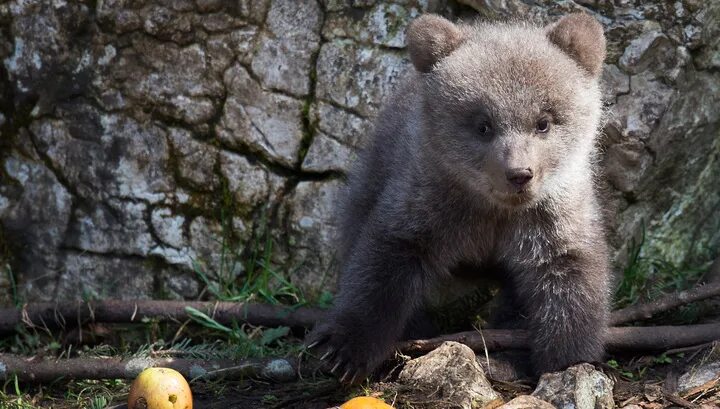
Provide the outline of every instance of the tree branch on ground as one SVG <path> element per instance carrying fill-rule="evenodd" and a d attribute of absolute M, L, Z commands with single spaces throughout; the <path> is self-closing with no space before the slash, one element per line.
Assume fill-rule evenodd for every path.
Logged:
<path fill-rule="evenodd" d="M 19 308 L 10 308 L 0 309 L 0 334 L 13 332 L 18 324 L 23 324 L 29 327 L 33 326 L 52 328 L 82 325 L 93 322 L 116 323 L 141 323 L 143 319 L 184 321 L 189 318 L 185 308 L 192 307 L 206 314 L 221 324 L 228 325 L 234 322 L 266 326 L 286 326 L 310 328 L 323 314 L 322 309 L 306 307 L 295 308 L 265 304 L 255 304 L 236 302 L 211 302 L 160 300 L 104 300 L 87 302 L 74 301 L 51 303 L 28 303 Z"/>
<path fill-rule="evenodd" d="M 29 358 L 12 354 L 0 354 L 0 380 L 12 379 L 16 375 L 20 381 L 47 383 L 61 379 L 134 379 L 142 370 L 152 367 L 163 367 L 175 369 L 189 380 L 223 378 L 228 379 L 261 378 L 280 382 L 294 379 L 298 369 L 297 360 L 288 358 L 262 358 L 246 359 L 238 361 L 140 357 L 136 358 L 121 358 L 117 357 L 99 358 L 46 359 L 37 357 Z"/>
<path fill-rule="evenodd" d="M 611 319 L 611 325 L 617 325 L 635 321 L 650 319 L 656 314 L 662 312 L 684 305 L 716 296 L 720 296 L 720 281 L 716 281 L 703 285 L 699 286 L 693 289 L 665 295 L 654 301 L 631 306 L 612 312 Z"/>
<path fill-rule="evenodd" d="M 146 367 L 169 367 L 177 370 L 189 379 L 222 377 L 226 379 L 261 378 L 278 381 L 284 381 L 294 378 L 299 369 L 299 360 L 287 358 L 270 358 L 248 359 L 238 361 L 167 358 L 83 358 L 57 359 L 29 358 L 11 354 L 0 354 L 0 380 L 10 378 L 16 374 L 19 380 L 37 382 L 50 382 L 60 378 L 73 379 L 114 379 L 119 378 L 132 379 Z M 642 327 L 615 327 L 609 329 L 607 344 L 609 350 L 652 350 L 657 351 L 709 342 L 720 338 L 720 324 L 705 324 L 703 325 Z M 485 345 L 489 351 L 508 349 L 528 349 L 530 344 L 530 334 L 524 330 L 496 330 L 488 329 L 481 332 L 475 331 L 458 333 L 430 339 L 401 342 L 396 347 L 407 355 L 420 355 L 431 351 L 447 340 L 465 344 L 477 352 L 484 351 Z M 303 368 L 302 373 L 311 373 L 318 369 L 320 363 L 312 358 Z"/>
<path fill-rule="evenodd" d="M 704 324 L 700 325 L 638 327 L 609 327 L 606 342 L 607 350 L 616 351 L 658 351 L 706 343 L 720 339 L 720 324 Z M 462 343 L 477 351 L 484 351 L 483 338 L 488 350 L 517 349 L 525 349 L 530 347 L 530 333 L 524 330 L 498 330 L 486 329 L 481 332 L 471 331 L 446 335 L 432 339 L 407 341 L 400 344 L 399 349 L 403 352 L 410 355 L 420 355 L 431 351 L 446 341 L 454 341 Z"/>

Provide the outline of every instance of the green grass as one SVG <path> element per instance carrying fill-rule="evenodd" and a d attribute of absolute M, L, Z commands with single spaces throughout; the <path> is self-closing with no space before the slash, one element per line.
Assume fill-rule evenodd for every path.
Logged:
<path fill-rule="evenodd" d="M 627 267 L 623 270 L 623 275 L 615 293 L 615 308 L 621 308 L 641 302 L 653 300 L 666 293 L 684 290 L 693 287 L 701 277 L 707 267 L 677 265 L 666 260 L 643 256 L 643 247 L 647 245 L 644 227 L 639 240 L 631 240 L 629 247 Z M 692 320 L 696 314 L 695 308 L 691 305 L 679 310 L 679 319 L 684 320 Z"/>

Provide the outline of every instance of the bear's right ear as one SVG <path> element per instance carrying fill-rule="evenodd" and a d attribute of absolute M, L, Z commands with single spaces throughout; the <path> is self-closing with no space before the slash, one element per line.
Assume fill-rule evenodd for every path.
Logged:
<path fill-rule="evenodd" d="M 418 71 L 425 73 L 432 71 L 433 67 L 438 61 L 447 56 L 459 46 L 463 40 L 463 35 L 460 29 L 456 25 L 444 18 L 433 14 L 426 14 L 414 20 L 410 25 L 407 32 L 407 44 L 410 57 L 413 64 Z"/>

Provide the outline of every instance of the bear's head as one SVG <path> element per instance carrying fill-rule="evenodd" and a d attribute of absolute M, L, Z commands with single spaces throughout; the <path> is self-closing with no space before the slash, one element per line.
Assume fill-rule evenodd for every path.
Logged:
<path fill-rule="evenodd" d="M 423 100 L 423 143 L 432 158 L 447 174 L 495 205 L 508 208 L 527 207 L 544 199 L 575 193 L 591 184 L 593 156 L 602 110 L 599 79 L 605 54 L 605 41 L 602 26 L 587 14 L 571 14 L 546 27 L 517 23 L 457 25 L 437 15 L 424 15 L 414 21 L 408 29 L 408 48 L 413 65 L 420 74 Z"/>

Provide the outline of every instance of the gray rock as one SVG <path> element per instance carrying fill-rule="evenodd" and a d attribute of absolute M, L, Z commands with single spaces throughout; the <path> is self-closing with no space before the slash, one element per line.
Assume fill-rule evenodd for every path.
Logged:
<path fill-rule="evenodd" d="M 57 179 L 54 174 L 40 163 L 19 158 L 11 157 L 4 160 L 2 171 L 12 183 L 0 183 L 0 221 L 4 240 L 11 242 L 15 248 L 20 250 L 19 254 L 12 254 L 14 271 L 19 280 L 18 285 L 23 295 L 43 300 L 53 297 L 56 272 L 63 268 L 62 257 L 57 250 L 63 243 L 71 213 L 73 200 L 71 194 Z"/>
<path fill-rule="evenodd" d="M 87 207 L 79 207 L 75 212 L 69 228 L 67 241 L 68 245 L 76 249 L 93 253 L 106 253 L 144 256 L 155 243 L 148 226 L 145 221 L 147 217 L 147 205 L 141 202 L 125 201 L 111 199 L 106 202 Z"/>
<path fill-rule="evenodd" d="M 151 222 L 154 233 L 163 243 L 179 249 L 186 244 L 186 240 L 184 231 L 185 219 L 184 215 L 173 214 L 172 209 L 165 207 L 152 209 L 151 218 Z"/>
<path fill-rule="evenodd" d="M 568 409 L 611 409 L 615 407 L 612 394 L 614 382 L 604 374 L 589 364 L 580 364 L 571 367 L 562 372 L 549 373 L 542 375 L 532 396 L 536 397 L 550 403 L 556 407 Z"/>
<path fill-rule="evenodd" d="M 261 36 L 258 49 L 252 61 L 252 71 L 260 77 L 263 86 L 270 89 L 278 89 L 296 95 L 303 96 L 308 94 L 310 90 L 310 77 L 312 58 L 319 46 L 320 38 L 319 34 L 321 18 L 321 10 L 316 0 L 277 0 L 272 2 L 267 19 L 267 26 L 268 32 Z"/>
<path fill-rule="evenodd" d="M 406 56 L 398 52 L 391 52 L 368 47 L 359 46 L 350 41 L 342 40 L 337 40 L 323 44 L 318 58 L 317 79 L 317 96 L 354 111 L 364 116 L 375 116 L 382 103 L 405 72 L 412 69 Z"/>
<path fill-rule="evenodd" d="M 84 252 L 73 252 L 66 255 L 63 261 L 63 268 L 57 280 L 57 292 L 65 298 L 72 299 L 91 299 L 118 298 L 130 300 L 152 298 L 154 275 L 141 260 L 118 257 L 89 254 Z M 52 300 L 50 293 L 43 296 L 42 299 Z"/>
<path fill-rule="evenodd" d="M 284 210 L 284 224 L 289 227 L 289 246 L 291 257 L 290 264 L 297 267 L 294 277 L 295 281 L 303 288 L 316 293 L 319 289 L 333 286 L 335 277 L 333 273 L 334 259 L 334 247 L 333 243 L 335 222 L 334 217 L 334 211 L 338 193 L 341 183 L 337 180 L 332 180 L 328 182 L 300 182 L 286 199 Z M 317 283 L 324 284 L 319 287 Z"/>
<path fill-rule="evenodd" d="M 462 344 L 454 342 L 444 342 L 441 346 L 426 355 L 412 360 L 406 363 L 398 378 L 398 383 L 426 391 L 432 395 L 432 399 L 449 401 L 461 408 L 468 409 L 479 407 L 484 407 L 488 404 L 502 402 L 502 398 L 493 390 L 482 369 L 477 362 L 473 351 L 468 347 Z"/>
<path fill-rule="evenodd" d="M 631 93 L 617 97 L 617 103 L 611 108 L 610 119 L 610 125 L 615 127 L 624 136 L 646 139 L 655 128 L 670 103 L 674 90 L 662 82 L 654 79 L 652 74 L 643 73 L 631 77 L 630 82 Z"/>
<path fill-rule="evenodd" d="M 500 406 L 496 409 L 553 409 L 556 407 L 546 402 L 533 396 L 527 395 L 518 396 L 507 403 Z"/>
<path fill-rule="evenodd" d="M 173 190 L 174 185 L 168 172 L 169 153 L 164 131 L 155 124 L 142 124 L 126 116 L 113 114 L 99 116 L 94 110 L 83 107 L 78 109 L 73 120 L 40 120 L 32 123 L 30 129 L 37 139 L 38 150 L 47 156 L 55 170 L 84 197 L 95 200 L 101 200 L 108 197 L 118 197 L 155 203 L 161 201 L 169 191 Z"/>
<path fill-rule="evenodd" d="M 199 124 L 208 121 L 215 115 L 225 91 L 219 77 L 209 73 L 211 66 L 205 50 L 198 45 L 191 45 L 187 47 L 180 47 L 172 43 L 159 43 L 147 40 L 138 42 L 135 48 L 121 50 L 109 71 L 107 80 L 122 86 L 125 94 L 139 105 L 156 110 L 160 113 L 188 124 Z"/>
<path fill-rule="evenodd" d="M 298 157 L 301 141 L 303 137 L 302 118 L 302 104 L 299 100 L 280 94 L 271 93 L 262 89 L 242 66 L 234 65 L 225 74 L 225 83 L 228 88 L 228 96 L 223 114 L 217 129 L 218 136 L 225 142 L 232 146 L 239 147 L 248 146 L 287 167 L 293 167 Z"/>
<path fill-rule="evenodd" d="M 224 177 L 227 180 L 229 193 L 233 195 L 235 202 L 241 206 L 245 207 L 245 211 L 248 212 L 258 205 L 266 202 L 272 189 L 277 189 L 276 181 L 263 166 L 251 164 L 246 158 L 223 150 L 220 157 L 221 170 Z"/>
<path fill-rule="evenodd" d="M 672 46 L 670 40 L 658 28 L 644 33 L 632 40 L 619 60 L 619 67 L 632 74 L 638 73 L 645 70 L 652 64 L 657 64 L 662 62 L 661 60 Z"/>
<path fill-rule="evenodd" d="M 408 23 L 419 15 L 420 11 L 414 7 L 405 7 L 399 4 L 380 2 L 375 5 L 366 3 L 359 6 L 373 6 L 367 10 L 363 10 L 360 15 L 343 10 L 337 13 L 330 13 L 326 19 L 323 29 L 323 36 L 330 39 L 339 38 L 351 38 L 359 43 L 367 43 L 396 48 L 401 48 L 405 46 L 405 35 Z"/>
<path fill-rule="evenodd" d="M 630 77 L 624 73 L 615 65 L 605 64 L 602 75 L 603 97 L 604 101 L 608 103 L 614 103 L 618 95 L 622 95 L 627 94 L 630 90 Z"/>
<path fill-rule="evenodd" d="M 306 171 L 313 171 L 317 172 L 330 171 L 337 171 L 344 172 L 348 170 L 352 161 L 355 157 L 355 152 L 353 148 L 343 144 L 335 139 L 324 133 L 320 132 L 315 136 L 302 164 L 302 169 Z"/>
<path fill-rule="evenodd" d="M 720 377 L 720 361 L 713 361 L 694 368 L 680 376 L 678 380 L 678 392 L 682 395 L 688 394 L 692 391 L 698 391 L 702 390 L 704 386 L 709 387 L 715 384 Z"/>
<path fill-rule="evenodd" d="M 370 140 L 370 136 L 373 130 L 373 125 L 372 121 L 324 102 L 320 102 L 313 106 L 310 112 L 312 120 L 320 131 L 327 134 L 341 143 L 352 147 L 358 149 Z"/>
<path fill-rule="evenodd" d="M 200 190 L 210 190 L 217 187 L 219 183 L 219 179 L 215 169 L 218 163 L 218 159 L 219 151 L 211 145 L 195 140 L 190 132 L 184 129 L 178 128 L 171 128 L 168 133 L 168 137 L 169 143 L 172 149 L 172 156 L 174 160 L 176 174 L 179 178 L 179 181 L 188 183 L 192 188 Z"/>

